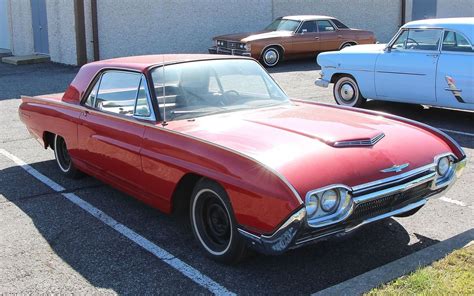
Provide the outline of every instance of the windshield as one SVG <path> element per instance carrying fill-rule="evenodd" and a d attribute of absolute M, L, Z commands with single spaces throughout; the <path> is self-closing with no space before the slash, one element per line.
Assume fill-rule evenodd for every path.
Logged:
<path fill-rule="evenodd" d="M 266 30 L 273 31 L 295 31 L 299 25 L 300 21 L 291 20 L 283 19 L 275 19 L 270 25 L 266 27 Z"/>
<path fill-rule="evenodd" d="M 190 62 L 170 65 L 153 69 L 151 73 L 161 116 L 168 121 L 173 120 L 192 118 L 217 113 L 259 108 L 285 103 L 290 100 L 262 67 L 256 61 L 244 59 L 224 59 L 222 60 L 214 60 Z"/>

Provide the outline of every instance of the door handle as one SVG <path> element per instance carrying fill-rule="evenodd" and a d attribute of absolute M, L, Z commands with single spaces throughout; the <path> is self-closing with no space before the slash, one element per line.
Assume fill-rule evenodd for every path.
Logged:
<path fill-rule="evenodd" d="M 314 37 L 314 39 L 319 40 L 321 38 L 317 37 Z"/>
<path fill-rule="evenodd" d="M 344 37 L 341 35 L 336 36 L 339 38 L 340 38 Z"/>
<path fill-rule="evenodd" d="M 83 111 L 82 115 L 84 116 L 82 117 L 87 117 L 90 113 L 88 110 L 84 110 L 86 111 Z"/>
<path fill-rule="evenodd" d="M 434 57 L 434 58 L 438 57 L 439 54 L 427 54 L 427 56 Z"/>

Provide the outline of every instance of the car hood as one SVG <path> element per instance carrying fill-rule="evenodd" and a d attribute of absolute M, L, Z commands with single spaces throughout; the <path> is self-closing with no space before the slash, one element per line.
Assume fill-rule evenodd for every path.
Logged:
<path fill-rule="evenodd" d="M 401 173 L 432 163 L 435 155 L 451 151 L 443 140 L 426 131 L 408 124 L 385 118 L 381 116 L 369 115 L 350 110 L 298 102 L 284 106 L 200 117 L 190 121 L 182 120 L 169 123 L 169 129 L 213 143 L 254 159 L 282 175 L 292 184 L 302 197 L 311 190 L 333 184 L 342 184 L 354 186 L 395 175 L 398 173 L 383 173 L 381 170 L 397 165 L 409 163 L 409 167 Z M 363 147 L 335 147 L 334 142 L 371 138 L 382 133 L 384 137 L 373 146 Z"/>
<path fill-rule="evenodd" d="M 280 37 L 291 36 L 293 32 L 287 31 L 260 31 L 258 32 L 233 34 L 225 35 L 214 37 L 215 40 L 219 39 L 220 40 L 227 40 L 231 41 L 248 42 L 257 40 L 266 39 Z"/>

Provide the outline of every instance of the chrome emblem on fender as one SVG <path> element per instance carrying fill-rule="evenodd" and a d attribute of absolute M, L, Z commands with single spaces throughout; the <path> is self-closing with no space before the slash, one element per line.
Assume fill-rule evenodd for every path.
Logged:
<path fill-rule="evenodd" d="M 451 91 L 456 99 L 461 103 L 466 103 L 461 96 L 462 90 L 457 88 L 455 82 L 455 80 L 450 76 L 445 76 L 445 79 L 449 87 L 444 89 L 447 91 Z"/>
<path fill-rule="evenodd" d="M 404 163 L 406 164 L 397 165 L 393 165 L 392 167 L 381 170 L 379 171 L 384 173 L 395 172 L 401 172 L 401 171 L 409 166 L 409 163 Z"/>

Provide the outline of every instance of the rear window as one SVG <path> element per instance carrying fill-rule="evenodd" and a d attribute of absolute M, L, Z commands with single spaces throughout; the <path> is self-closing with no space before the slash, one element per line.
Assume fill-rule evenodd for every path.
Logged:
<path fill-rule="evenodd" d="M 336 19 L 332 19 L 332 21 L 336 26 L 337 28 L 342 29 L 347 29 L 350 27 L 348 27 L 340 21 Z"/>

